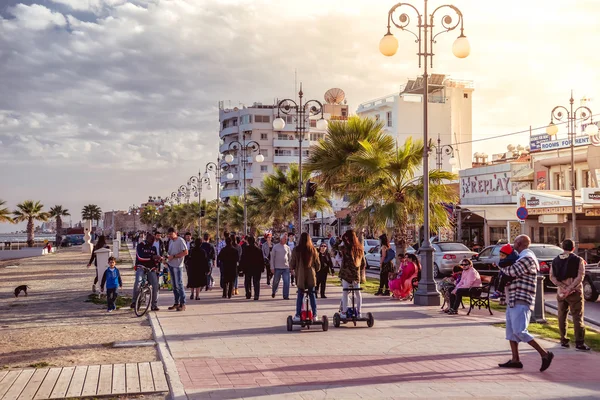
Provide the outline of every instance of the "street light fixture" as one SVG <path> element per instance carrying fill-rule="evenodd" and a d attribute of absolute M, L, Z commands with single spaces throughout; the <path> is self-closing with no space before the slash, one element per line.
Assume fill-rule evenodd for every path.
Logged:
<path fill-rule="evenodd" d="M 322 103 L 317 100 L 309 100 L 303 103 L 303 92 L 301 83 L 299 94 L 299 102 L 289 99 L 284 99 L 278 102 L 277 106 L 278 114 L 277 118 L 273 122 L 273 130 L 280 131 L 285 128 L 285 120 L 279 115 L 293 115 L 295 120 L 296 125 L 295 132 L 299 142 L 299 156 L 298 165 L 299 173 L 298 196 L 298 224 L 299 222 L 298 232 L 302 233 L 302 199 L 303 195 L 302 160 L 302 144 L 305 139 L 305 135 L 307 131 L 307 121 L 309 124 L 310 116 L 320 116 L 316 123 L 316 128 L 320 130 L 327 130 L 328 122 L 324 118 L 324 108 Z"/>
<path fill-rule="evenodd" d="M 571 97 L 569 101 L 570 107 L 558 106 L 554 107 L 551 112 L 551 121 L 546 130 L 547 134 L 554 137 L 558 132 L 558 126 L 554 124 L 554 121 L 565 121 L 567 126 L 568 134 L 570 139 L 571 175 L 570 179 L 571 187 L 572 223 L 572 239 L 575 243 L 577 249 L 578 245 L 576 223 L 576 203 L 575 198 L 576 182 L 576 177 L 574 164 L 574 146 L 576 135 L 576 126 L 577 120 L 585 121 L 590 120 L 585 132 L 590 136 L 595 136 L 598 132 L 598 127 L 593 123 L 592 112 L 587 106 L 580 106 L 574 110 L 574 102 L 573 93 L 571 90 Z"/>
<path fill-rule="evenodd" d="M 428 110 L 428 66 L 433 67 L 433 46 L 438 35 L 448 32 L 460 27 L 460 34 L 454 43 L 452 49 L 455 56 L 459 58 L 466 58 L 470 52 L 470 45 L 464 33 L 462 12 L 456 7 L 452 5 L 442 5 L 435 9 L 432 13 L 428 14 L 428 0 L 424 0 L 424 10 L 422 15 L 414 5 L 406 3 L 398 3 L 389 10 L 388 17 L 387 32 L 381 40 L 379 46 L 381 53 L 386 56 L 391 56 L 395 54 L 398 48 L 398 41 L 392 34 L 390 30 L 392 24 L 402 31 L 406 31 L 414 35 L 419 47 L 418 55 L 419 67 L 424 66 L 423 81 L 423 143 L 425 143 L 423 154 L 424 218 L 424 240 L 420 250 L 422 254 L 423 273 L 415 298 L 415 304 L 422 305 L 440 305 L 440 296 L 433 278 L 433 250 L 430 239 L 429 180 L 429 169 Z M 410 18 L 407 13 L 402 13 L 397 20 L 393 18 L 396 10 L 403 6 L 410 8 L 416 13 L 418 34 L 406 28 L 410 25 Z M 435 19 L 437 11 L 448 8 L 456 14 L 457 20 L 447 14 L 440 21 L 442 28 L 434 35 Z"/>
<path fill-rule="evenodd" d="M 178 192 L 178 196 L 181 197 L 185 197 L 188 204 L 190 203 L 191 191 L 192 190 L 188 187 L 190 186 L 182 185 L 179 188 Z"/>
<path fill-rule="evenodd" d="M 202 234 L 202 228 L 201 224 L 202 218 L 202 194 L 203 186 L 206 185 L 208 190 L 212 189 L 210 182 L 210 178 L 204 177 L 202 175 L 201 170 L 199 170 L 198 175 L 190 177 L 188 181 L 188 186 L 191 187 L 194 183 L 197 186 L 193 186 L 194 192 L 194 196 L 198 197 L 199 211 L 199 238 Z"/>
<path fill-rule="evenodd" d="M 204 177 L 210 180 L 211 175 L 210 172 L 213 172 L 215 175 L 217 196 L 216 197 L 216 209 L 217 215 L 215 239 L 217 243 L 219 239 L 220 227 L 220 201 L 221 179 L 222 172 L 226 172 L 229 171 L 231 166 L 227 162 L 223 162 L 219 155 L 216 162 L 210 162 L 206 164 L 206 167 Z M 233 175 L 230 171 L 226 176 L 228 180 L 233 178 Z"/>
<path fill-rule="evenodd" d="M 128 211 L 128 215 L 133 215 L 134 229 L 135 232 L 136 230 L 136 216 L 139 215 L 140 211 L 140 208 L 134 205 L 133 205 L 131 206 L 130 206 Z"/>
<path fill-rule="evenodd" d="M 228 149 L 231 151 L 240 152 L 240 159 L 243 170 L 243 203 L 244 225 L 244 235 L 247 235 L 248 231 L 247 220 L 247 206 L 246 183 L 246 170 L 249 163 L 247 158 L 254 152 L 258 153 L 255 157 L 255 161 L 259 163 L 264 162 L 264 157 L 260 152 L 260 146 L 258 142 L 254 141 L 246 142 L 246 131 L 243 131 L 242 136 L 242 143 L 236 140 L 229 143 Z M 225 161 L 229 163 L 233 162 L 234 158 L 232 154 L 227 154 L 225 157 Z M 228 179 L 234 178 L 232 174 L 227 174 Z"/>
<path fill-rule="evenodd" d="M 455 157 L 454 150 L 453 146 L 449 144 L 441 146 L 441 139 L 439 133 L 438 135 L 436 151 L 436 166 L 438 170 L 442 170 L 443 160 L 443 154 L 450 156 L 449 163 L 453 167 L 457 164 L 457 160 Z"/>

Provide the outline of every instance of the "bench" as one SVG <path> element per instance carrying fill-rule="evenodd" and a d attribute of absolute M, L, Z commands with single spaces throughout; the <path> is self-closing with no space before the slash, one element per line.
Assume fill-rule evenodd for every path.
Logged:
<path fill-rule="evenodd" d="M 481 276 L 482 286 L 478 287 L 473 287 L 469 289 L 470 308 L 467 314 L 468 316 L 475 306 L 480 310 L 482 307 L 488 310 L 491 316 L 493 314 L 490 305 L 490 290 L 493 285 L 494 281 L 493 277 L 487 276 Z"/>

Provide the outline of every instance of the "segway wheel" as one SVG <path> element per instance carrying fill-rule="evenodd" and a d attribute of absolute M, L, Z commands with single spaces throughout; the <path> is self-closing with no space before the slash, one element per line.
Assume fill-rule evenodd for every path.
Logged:
<path fill-rule="evenodd" d="M 369 312 L 367 315 L 367 326 L 370 327 L 368 328 L 373 327 L 374 323 L 374 318 L 372 314 L 372 313 Z"/>
<path fill-rule="evenodd" d="M 293 321 L 292 316 L 288 316 L 287 321 L 287 331 L 292 331 L 293 329 Z"/>
<path fill-rule="evenodd" d="M 340 326 L 340 320 L 341 318 L 339 313 L 335 313 L 333 317 L 333 321 L 334 327 L 339 328 Z"/>
<path fill-rule="evenodd" d="M 327 316 L 323 316 L 322 319 L 322 327 L 323 331 L 327 331 L 328 329 L 328 320 Z"/>

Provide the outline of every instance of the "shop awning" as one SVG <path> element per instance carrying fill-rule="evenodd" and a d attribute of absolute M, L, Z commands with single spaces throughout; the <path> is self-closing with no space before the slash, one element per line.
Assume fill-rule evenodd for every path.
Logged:
<path fill-rule="evenodd" d="M 517 205 L 513 204 L 511 205 L 476 205 L 462 206 L 462 212 L 463 216 L 467 213 L 471 212 L 482 217 L 488 221 L 517 221 L 518 219 L 516 215 Z"/>
<path fill-rule="evenodd" d="M 531 168 L 527 168 L 525 169 L 520 171 L 515 174 L 510 178 L 512 182 L 534 181 L 534 170 Z"/>

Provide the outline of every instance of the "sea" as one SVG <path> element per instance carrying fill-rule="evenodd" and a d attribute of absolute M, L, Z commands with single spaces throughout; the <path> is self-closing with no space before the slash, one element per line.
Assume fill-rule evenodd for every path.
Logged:
<path fill-rule="evenodd" d="M 14 243 L 21 242 L 27 242 L 27 234 L 23 233 L 0 233 L 0 242 L 10 242 Z M 45 233 L 43 234 L 35 234 L 33 239 L 37 242 L 42 242 L 47 239 L 47 240 L 51 241 L 55 240 L 55 234 L 49 234 Z"/>

